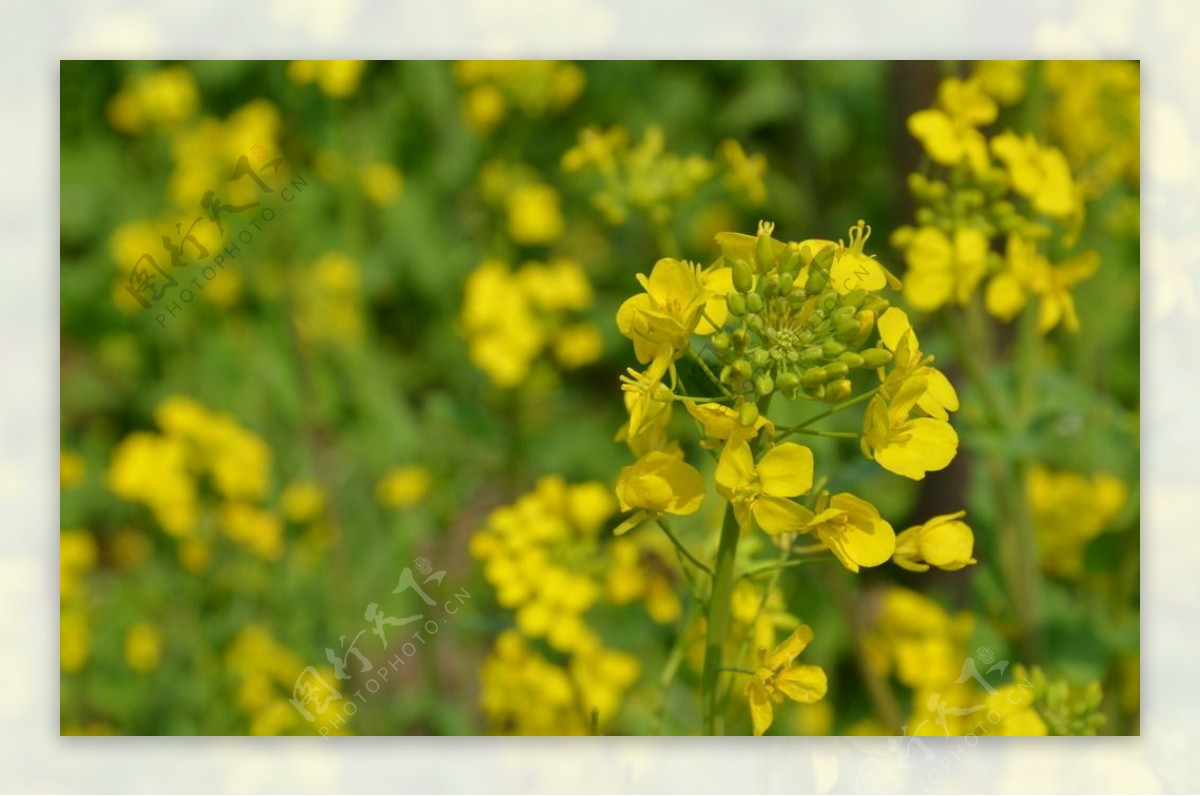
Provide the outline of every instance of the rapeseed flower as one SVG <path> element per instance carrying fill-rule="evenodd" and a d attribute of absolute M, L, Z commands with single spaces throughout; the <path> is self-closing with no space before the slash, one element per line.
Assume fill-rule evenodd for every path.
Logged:
<path fill-rule="evenodd" d="M 752 519 L 767 533 L 773 535 L 796 532 L 809 516 L 804 508 L 790 499 L 807 492 L 813 484 L 813 458 L 811 450 L 804 446 L 788 442 L 771 447 L 756 464 L 748 442 L 735 436 L 723 449 L 715 473 L 718 492 L 732 503 L 737 520 L 743 531 L 750 529 Z"/>
<path fill-rule="evenodd" d="M 987 236 L 980 230 L 968 227 L 958 227 L 949 235 L 936 226 L 921 226 L 908 238 L 904 247 L 907 266 L 904 283 L 904 297 L 913 308 L 924 311 L 933 311 L 948 303 L 967 304 L 986 272 L 989 244 Z"/>
<path fill-rule="evenodd" d="M 849 493 L 841 493 L 831 496 L 824 492 L 819 498 L 814 511 L 801 507 L 803 521 L 796 531 L 815 534 L 820 540 L 849 571 L 858 572 L 860 567 L 879 566 L 891 557 L 896 547 L 896 537 L 891 525 L 881 517 L 877 509 L 868 502 Z"/>
<path fill-rule="evenodd" d="M 619 534 L 629 531 L 648 517 L 657 518 L 663 514 L 688 515 L 698 510 L 706 494 L 704 479 L 696 468 L 684 461 L 682 455 L 658 451 L 651 451 L 643 455 L 633 464 L 622 468 L 617 480 L 616 493 L 622 511 L 636 510 L 634 514 L 623 522 L 613 533 Z"/>
<path fill-rule="evenodd" d="M 650 363 L 663 351 L 669 352 L 672 358 L 676 358 L 686 350 L 711 294 L 704 286 L 699 268 L 694 265 L 665 257 L 656 263 L 650 275 L 638 274 L 638 279 L 646 291 L 626 300 L 617 311 L 617 324 L 622 334 L 633 341 L 636 356 L 641 363 Z"/>
<path fill-rule="evenodd" d="M 921 525 L 910 528 L 897 535 L 893 560 L 899 566 L 910 571 L 921 572 L 927 571 L 931 566 L 948 571 L 958 570 L 977 562 L 972 556 L 974 538 L 969 526 L 960 520 L 966 515 L 965 510 L 954 513 L 936 516 Z"/>
<path fill-rule="evenodd" d="M 873 397 L 865 413 L 863 434 L 859 441 L 865 456 L 890 471 L 915 480 L 922 480 L 927 472 L 944 469 L 956 455 L 958 444 L 957 434 L 947 421 L 933 417 L 910 417 L 919 400 L 929 392 L 929 379 L 922 376 L 914 376 L 904 380 L 889 399 L 880 394 Z"/>
<path fill-rule="evenodd" d="M 803 704 L 814 703 L 823 698 L 827 689 L 827 678 L 824 671 L 818 666 L 794 664 L 795 660 L 813 639 L 813 632 L 805 625 L 801 625 L 784 641 L 768 653 L 764 646 L 758 649 L 758 665 L 746 690 L 751 714 L 754 736 L 761 736 L 772 724 L 774 713 L 773 704 L 782 704 L 784 697 Z"/>

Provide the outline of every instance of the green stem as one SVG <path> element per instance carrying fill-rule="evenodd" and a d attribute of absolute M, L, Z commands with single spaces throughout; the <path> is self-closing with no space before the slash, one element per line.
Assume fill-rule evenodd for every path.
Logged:
<path fill-rule="evenodd" d="M 676 536 L 669 527 L 664 518 L 658 517 L 655 521 L 675 547 L 678 552 L 695 566 L 707 574 L 712 577 L 714 573 L 711 568 L 706 565 L 702 562 L 688 550 Z"/>
<path fill-rule="evenodd" d="M 724 391 L 720 381 L 712 371 L 702 357 L 689 347 L 687 351 L 688 356 L 697 364 L 710 379 L 714 386 L 723 391 L 726 397 L 725 398 L 703 399 L 693 399 L 696 400 L 727 400 L 733 397 L 728 392 Z"/>
<path fill-rule="evenodd" d="M 718 731 L 718 683 L 723 649 L 729 632 L 732 593 L 734 582 L 733 572 L 740 531 L 732 504 L 728 503 L 721 530 L 707 621 L 707 632 L 702 677 L 703 729 L 704 735 L 716 735 Z"/>
<path fill-rule="evenodd" d="M 777 440 L 794 433 L 799 433 L 810 425 L 862 402 L 873 396 L 881 389 L 880 385 L 836 406 L 817 414 L 794 426 L 780 428 L 776 430 L 784 433 L 775 435 Z"/>
<path fill-rule="evenodd" d="M 739 667 L 723 666 L 719 671 L 750 675 L 755 675 L 753 671 Z"/>
<path fill-rule="evenodd" d="M 787 569 L 832 561 L 835 559 L 831 556 L 820 556 L 801 559 L 796 559 L 780 563 L 774 563 L 752 568 L 745 571 L 739 576 L 742 578 L 754 578 L 765 574 L 774 573 Z"/>
<path fill-rule="evenodd" d="M 795 428 L 788 433 L 802 434 L 821 437 L 847 439 L 859 439 L 861 435 L 854 432 L 847 432 L 829 431 L 813 429 Z"/>

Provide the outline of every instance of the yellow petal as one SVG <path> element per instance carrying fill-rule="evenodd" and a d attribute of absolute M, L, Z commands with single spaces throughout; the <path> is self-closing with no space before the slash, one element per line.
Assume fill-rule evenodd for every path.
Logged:
<path fill-rule="evenodd" d="M 752 721 L 754 736 L 761 736 L 771 725 L 773 718 L 773 708 L 769 697 L 766 691 L 756 678 L 747 687 L 747 694 Z"/>
<path fill-rule="evenodd" d="M 748 444 L 743 440 L 731 440 L 723 449 L 716 468 L 715 477 L 717 484 L 729 490 L 734 489 L 747 483 L 752 478 L 754 467 L 753 458 Z"/>
<path fill-rule="evenodd" d="M 995 275 L 988 284 L 985 294 L 985 305 L 989 313 L 1005 322 L 1010 321 L 1025 306 L 1027 299 L 1024 287 L 1011 271 L 1004 271 Z"/>
<path fill-rule="evenodd" d="M 922 557 L 926 562 L 943 570 L 954 571 L 976 562 L 972 555 L 974 541 L 972 532 L 968 525 L 958 520 L 928 523 L 920 535 L 920 546 Z"/>
<path fill-rule="evenodd" d="M 865 526 L 851 525 L 845 529 L 842 543 L 847 554 L 857 565 L 864 567 L 872 567 L 882 564 L 890 559 L 895 549 L 896 539 L 893 529 L 886 521 L 879 519 Z"/>
<path fill-rule="evenodd" d="M 917 405 L 930 416 L 943 421 L 948 418 L 947 411 L 957 411 L 959 407 L 959 400 L 953 385 L 945 375 L 935 368 L 929 367 L 922 370 L 926 380 L 926 392 L 918 401 Z"/>
<path fill-rule="evenodd" d="M 877 327 L 881 338 L 888 350 L 895 352 L 903 336 L 912 330 L 911 324 L 906 313 L 899 308 L 891 307 L 880 316 L 877 322 Z"/>
<path fill-rule="evenodd" d="M 838 292 L 844 295 L 859 289 L 874 291 L 880 290 L 887 285 L 887 279 L 880 264 L 868 256 L 852 251 L 843 251 L 841 256 L 837 257 L 830 271 L 831 283 Z"/>
<path fill-rule="evenodd" d="M 705 496 L 705 488 L 704 479 L 696 468 L 680 459 L 674 459 L 662 469 L 662 477 L 671 489 L 671 498 L 665 510 L 670 513 L 678 515 L 688 515 L 698 510 Z"/>
<path fill-rule="evenodd" d="M 767 656 L 765 663 L 768 668 L 775 670 L 787 665 L 800 655 L 803 651 L 812 641 L 814 636 L 811 628 L 806 625 L 801 624 Z"/>
<path fill-rule="evenodd" d="M 812 516 L 808 510 L 788 499 L 762 495 L 755 501 L 752 510 L 755 521 L 763 531 L 771 535 L 799 532 Z"/>
<path fill-rule="evenodd" d="M 825 672 L 820 667 L 812 665 L 801 665 L 784 671 L 775 677 L 775 685 L 778 690 L 792 700 L 801 703 L 810 704 L 818 701 L 825 696 L 827 689 L 827 678 Z"/>
<path fill-rule="evenodd" d="M 874 459 L 887 470 L 914 480 L 922 480 L 926 472 L 940 470 L 946 467 L 957 453 L 958 439 L 956 432 L 947 422 L 931 418 L 916 418 L 908 422 L 909 438 L 905 443 L 891 443 L 874 452 Z"/>
<path fill-rule="evenodd" d="M 758 472 L 763 494 L 779 497 L 793 497 L 807 492 L 811 487 L 813 482 L 814 464 L 813 455 L 810 449 L 797 443 L 786 442 L 775 446 L 766 453 L 758 464 Z"/>

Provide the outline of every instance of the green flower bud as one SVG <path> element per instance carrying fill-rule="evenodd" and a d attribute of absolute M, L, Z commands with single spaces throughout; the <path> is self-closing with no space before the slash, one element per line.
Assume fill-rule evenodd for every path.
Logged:
<path fill-rule="evenodd" d="M 791 249 L 779 266 L 779 271 L 781 275 L 786 275 L 790 276 L 795 274 L 799 263 L 799 251 L 795 249 Z"/>
<path fill-rule="evenodd" d="M 848 319 L 839 319 L 835 322 L 834 329 L 836 338 L 843 342 L 851 342 L 859 333 L 859 323 L 852 318 Z"/>
<path fill-rule="evenodd" d="M 847 351 L 838 356 L 838 361 L 850 368 L 857 368 L 862 367 L 864 360 L 863 356 L 857 352 Z"/>
<path fill-rule="evenodd" d="M 844 305 L 839 307 L 832 313 L 831 318 L 835 320 L 844 319 L 853 319 L 857 311 L 855 306 Z"/>
<path fill-rule="evenodd" d="M 843 379 L 849 372 L 849 367 L 846 363 L 839 361 L 835 361 L 824 366 L 826 373 L 828 379 Z"/>
<path fill-rule="evenodd" d="M 723 352 L 729 349 L 731 345 L 731 340 L 729 335 L 725 331 L 721 331 L 714 334 L 711 339 L 714 347 L 718 352 Z"/>
<path fill-rule="evenodd" d="M 867 290 L 860 288 L 849 293 L 842 297 L 842 302 L 843 307 L 851 307 L 856 309 L 860 307 L 869 294 Z"/>
<path fill-rule="evenodd" d="M 761 291 L 763 296 L 768 299 L 773 297 L 779 293 L 779 281 L 777 275 L 772 274 L 765 277 L 762 282 Z"/>
<path fill-rule="evenodd" d="M 807 281 L 805 287 L 806 292 L 810 294 L 819 293 L 823 290 L 827 282 L 827 276 L 821 269 L 816 267 L 815 263 L 810 267 Z"/>
<path fill-rule="evenodd" d="M 778 288 L 780 293 L 786 296 L 790 294 L 794 285 L 793 276 L 789 273 L 783 273 L 778 278 Z"/>
<path fill-rule="evenodd" d="M 863 362 L 862 367 L 869 369 L 876 369 L 882 367 L 887 364 L 892 360 L 893 356 L 890 352 L 882 348 L 873 348 L 862 351 L 861 355 Z"/>
<path fill-rule="evenodd" d="M 802 361 L 809 362 L 817 361 L 823 358 L 823 352 L 821 348 L 817 346 L 811 346 L 804 349 L 799 353 L 799 357 Z"/>
<path fill-rule="evenodd" d="M 738 293 L 731 293 L 726 296 L 727 306 L 730 313 L 736 317 L 743 316 L 746 312 L 747 308 L 744 296 Z"/>
<path fill-rule="evenodd" d="M 732 365 L 732 372 L 735 377 L 742 379 L 748 378 L 752 371 L 750 363 L 743 359 L 738 359 Z"/>
<path fill-rule="evenodd" d="M 744 328 L 734 329 L 730 337 L 733 347 L 739 350 L 744 349 L 748 341 L 748 333 Z"/>
<path fill-rule="evenodd" d="M 826 389 L 823 384 L 813 387 L 804 387 L 804 393 L 806 396 L 815 400 L 824 400 L 826 393 Z"/>
<path fill-rule="evenodd" d="M 761 315 L 749 315 L 746 324 L 752 329 L 761 334 L 765 325 Z"/>
<path fill-rule="evenodd" d="M 761 232 L 757 237 L 755 252 L 755 256 L 758 266 L 759 273 L 766 273 L 774 269 L 777 263 L 776 259 L 772 251 L 773 245 L 769 234 Z"/>
<path fill-rule="evenodd" d="M 746 401 L 738 409 L 738 420 L 740 425 L 746 428 L 753 427 L 757 420 L 759 415 L 757 407 L 753 402 Z"/>
<path fill-rule="evenodd" d="M 827 340 L 822 347 L 822 351 L 825 357 L 830 359 L 836 357 L 846 350 L 845 344 L 832 340 Z"/>
<path fill-rule="evenodd" d="M 732 268 L 732 280 L 735 290 L 741 293 L 747 293 L 753 288 L 753 274 L 750 265 L 744 260 L 740 258 L 734 261 Z"/>
<path fill-rule="evenodd" d="M 764 303 L 763 296 L 758 293 L 748 293 L 745 297 L 745 305 L 747 310 L 751 313 L 758 313 L 762 311 L 764 307 Z"/>
<path fill-rule="evenodd" d="M 800 383 L 806 388 L 811 388 L 824 384 L 826 380 L 826 372 L 824 368 L 820 367 L 812 367 L 805 371 L 800 378 Z"/>
<path fill-rule="evenodd" d="M 770 352 L 763 348 L 759 348 L 752 353 L 751 358 L 755 366 L 761 368 L 767 365 L 770 360 Z"/>
<path fill-rule="evenodd" d="M 770 375 L 762 374 L 756 381 L 755 385 L 757 393 L 761 396 L 765 396 L 771 394 L 774 390 L 775 384 Z"/>
<path fill-rule="evenodd" d="M 826 385 L 825 391 L 824 400 L 830 402 L 838 402 L 848 397 L 852 390 L 851 382 L 844 378 Z"/>
<path fill-rule="evenodd" d="M 800 386 L 801 380 L 799 376 L 792 372 L 786 372 L 779 374 L 775 385 L 781 390 L 787 392 L 792 391 Z"/>

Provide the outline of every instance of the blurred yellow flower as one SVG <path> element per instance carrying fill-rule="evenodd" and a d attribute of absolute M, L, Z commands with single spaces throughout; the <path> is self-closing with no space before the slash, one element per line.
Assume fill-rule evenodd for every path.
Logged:
<path fill-rule="evenodd" d="M 82 483 L 86 475 L 86 466 L 82 457 L 78 454 L 64 450 L 60 452 L 60 487 L 72 487 Z"/>
<path fill-rule="evenodd" d="M 310 481 L 300 481 L 288 485 L 281 494 L 280 505 L 283 516 L 289 521 L 296 523 L 303 523 L 311 521 L 321 516 L 325 509 L 326 499 L 324 491 L 317 483 Z"/>
<path fill-rule="evenodd" d="M 966 227 L 955 228 L 951 237 L 935 226 L 923 226 L 915 231 L 905 248 L 905 255 L 908 268 L 904 282 L 904 297 L 913 308 L 924 311 L 933 311 L 950 302 L 964 306 L 969 300 L 986 272 L 989 243 L 987 237 L 979 230 Z"/>
<path fill-rule="evenodd" d="M 458 61 L 453 68 L 454 79 L 467 90 L 462 102 L 462 113 L 469 127 L 478 134 L 490 133 L 502 120 L 510 106 L 516 108 L 528 118 L 537 118 L 549 112 L 558 112 L 573 103 L 583 90 L 586 80 L 584 71 L 573 63 L 562 61 L 527 61 L 523 60 L 495 61 Z"/>
<path fill-rule="evenodd" d="M 718 492 L 732 503 L 738 523 L 744 531 L 751 526 L 751 517 L 766 533 L 774 535 L 798 531 L 810 515 L 804 508 L 790 499 L 807 492 L 813 484 L 813 456 L 810 448 L 788 441 L 772 447 L 755 464 L 749 443 L 734 435 L 722 450 L 715 473 Z"/>
<path fill-rule="evenodd" d="M 930 158 L 941 165 L 950 166 L 965 165 L 978 175 L 988 168 L 987 142 L 983 135 L 977 128 L 995 121 L 998 110 L 994 101 L 984 92 L 982 84 L 976 79 L 963 80 L 956 78 L 948 78 L 939 85 L 937 107 L 916 112 L 908 118 L 908 128 L 911 134 L 921 142 Z"/>
<path fill-rule="evenodd" d="M 315 81 L 323 93 L 333 98 L 342 99 L 352 96 L 357 92 L 361 75 L 366 66 L 366 62 L 361 60 L 297 60 L 289 63 L 287 67 L 287 78 L 296 85 L 306 85 Z"/>
<path fill-rule="evenodd" d="M 66 609 L 60 613 L 60 666 L 63 672 L 80 672 L 86 665 L 91 653 L 91 633 L 84 612 L 74 609 Z"/>
<path fill-rule="evenodd" d="M 553 344 L 553 351 L 555 358 L 564 369 L 570 370 L 579 368 L 597 361 L 603 354 L 603 338 L 598 328 L 591 324 L 576 324 L 562 329 L 557 335 Z"/>
<path fill-rule="evenodd" d="M 82 594 L 83 589 L 83 577 L 96 566 L 98 558 L 98 550 L 95 539 L 91 533 L 83 529 L 70 529 L 61 531 L 59 552 L 60 566 L 60 598 L 64 601 Z"/>
<path fill-rule="evenodd" d="M 128 629 L 124 638 L 123 655 L 128 667 L 140 673 L 148 673 L 157 669 L 161 662 L 163 641 L 161 632 L 155 625 L 145 622 L 137 622 Z"/>
<path fill-rule="evenodd" d="M 382 505 L 393 508 L 409 508 L 423 502 L 432 487 L 432 478 L 425 468 L 418 466 L 395 467 L 388 471 L 377 484 L 375 490 L 376 499 Z"/>
<path fill-rule="evenodd" d="M 1066 218 L 1078 212 L 1081 202 L 1066 157 L 1056 147 L 1040 145 L 1031 133 L 1021 137 L 1008 131 L 991 139 L 991 147 L 994 154 L 1006 167 L 1014 191 L 1030 200 L 1036 211 L 1057 218 Z"/>
<path fill-rule="evenodd" d="M 974 540 L 972 531 L 968 525 L 960 520 L 967 512 L 960 511 L 954 513 L 936 516 L 921 525 L 910 528 L 897 535 L 893 560 L 899 566 L 910 571 L 923 572 L 933 566 L 946 571 L 955 571 L 977 562 L 972 555 Z"/>
<path fill-rule="evenodd" d="M 220 514 L 220 526 L 223 533 L 231 539 L 265 560 L 273 561 L 279 559 L 283 552 L 283 527 L 278 517 L 272 512 L 245 503 L 231 502 L 223 505 Z"/>
<path fill-rule="evenodd" d="M 808 626 L 802 625 L 793 631 L 791 635 L 769 653 L 764 646 L 758 649 L 758 665 L 746 690 L 755 736 L 761 736 L 772 724 L 774 713 L 773 704 L 782 704 L 784 697 L 803 704 L 814 703 L 824 698 L 827 688 L 827 676 L 819 666 L 794 664 L 795 660 L 813 639 L 813 633 Z"/>
<path fill-rule="evenodd" d="M 718 147 L 717 153 L 727 167 L 726 182 L 734 191 L 743 195 L 751 205 L 762 205 L 766 200 L 766 189 L 763 181 L 767 168 L 766 157 L 760 153 L 748 156 L 736 139 L 724 139 Z"/>
<path fill-rule="evenodd" d="M 128 133 L 140 133 L 151 127 L 167 131 L 191 120 L 199 107 L 199 94 L 190 72 L 182 66 L 171 66 L 158 71 L 132 75 L 124 81 L 122 88 L 109 102 L 106 109 L 108 118 L 115 129 Z"/>
<path fill-rule="evenodd" d="M 403 176 L 399 170 L 391 164 L 379 162 L 373 162 L 363 167 L 360 172 L 360 181 L 365 194 L 370 201 L 377 205 L 389 205 L 395 203 L 401 194 L 404 184 Z"/>
<path fill-rule="evenodd" d="M 1031 295 L 1038 295 L 1038 330 L 1044 333 L 1051 331 L 1061 323 L 1068 332 L 1077 332 L 1080 327 L 1071 288 L 1095 274 L 1100 264 L 1098 252 L 1090 251 L 1073 257 L 1057 265 L 1052 265 L 1038 250 L 1035 242 L 1014 234 L 1008 238 L 1004 268 L 991 278 L 985 294 L 985 307 L 993 315 L 1007 323 L 1025 308 Z"/>
<path fill-rule="evenodd" d="M 1110 526 L 1128 499 L 1128 489 L 1122 480 L 1111 474 L 1103 473 L 1093 476 L 1072 472 L 1054 472 L 1041 465 L 1030 468 L 1026 490 L 1037 536 L 1041 565 L 1046 572 L 1056 576 L 1071 579 L 1078 578 L 1084 570 L 1084 554 L 1089 543 Z"/>
<path fill-rule="evenodd" d="M 532 183 L 515 186 L 506 196 L 507 227 L 509 234 L 516 243 L 524 245 L 543 245 L 553 243 L 561 237 L 565 223 L 559 206 L 560 202 L 558 192 L 548 184 Z"/>
<path fill-rule="evenodd" d="M 1029 62 L 1020 60 L 986 60 L 974 62 L 974 77 L 978 79 L 982 90 L 1002 105 L 1012 105 L 1020 101 L 1025 93 L 1025 74 L 1029 66 Z"/>

